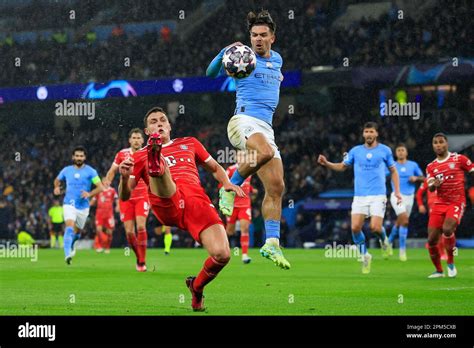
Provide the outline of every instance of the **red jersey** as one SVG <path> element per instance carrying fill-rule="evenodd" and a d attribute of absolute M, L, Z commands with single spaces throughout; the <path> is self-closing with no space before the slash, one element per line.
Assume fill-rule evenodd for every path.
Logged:
<path fill-rule="evenodd" d="M 101 192 L 94 197 L 97 203 L 97 210 L 96 214 L 99 215 L 113 215 L 113 206 L 114 200 L 119 197 L 118 196 L 116 191 L 113 187 L 109 187 L 109 188 Z"/>
<path fill-rule="evenodd" d="M 420 186 L 417 192 L 416 193 L 416 198 L 418 206 L 424 205 L 423 202 L 423 196 L 426 191 L 427 197 L 427 203 L 428 207 L 431 207 L 435 200 L 437 195 L 436 190 L 432 192 L 428 190 L 428 188 L 427 179 L 425 179 L 423 183 Z"/>
<path fill-rule="evenodd" d="M 245 179 L 245 180 L 241 186 L 241 187 L 247 196 L 248 197 L 243 197 L 235 196 L 234 207 L 243 208 L 251 208 L 251 193 L 253 192 L 253 188 L 251 185 L 251 176 L 250 176 Z M 238 166 L 239 165 L 235 164 L 230 166 L 226 169 L 226 173 L 230 179 L 236 170 L 237 170 Z M 219 184 L 219 188 L 223 185 Z"/>
<path fill-rule="evenodd" d="M 199 190 L 204 190 L 201 185 L 197 166 L 210 160 L 212 157 L 198 140 L 193 137 L 175 138 L 162 146 L 161 153 L 168 165 L 173 181 L 178 185 L 197 186 Z M 133 174 L 129 177 L 139 180 L 143 179 L 148 187 L 149 181 L 147 159 L 147 149 L 143 148 L 133 154 L 134 160 Z"/>
<path fill-rule="evenodd" d="M 448 152 L 448 157 L 440 162 L 437 158 L 427 166 L 427 179 L 428 183 L 432 179 L 437 178 L 441 180 L 441 184 L 436 190 L 438 194 L 433 204 L 465 203 L 465 172 L 474 172 L 474 165 L 466 156 Z"/>
<path fill-rule="evenodd" d="M 139 198 L 147 198 L 148 196 L 148 190 L 147 185 L 143 180 L 139 180 L 134 190 L 132 191 L 130 199 Z M 133 153 L 131 148 L 125 148 L 127 149 L 123 149 L 116 154 L 113 164 L 117 166 L 118 166 L 125 160 L 131 156 L 133 156 Z"/>

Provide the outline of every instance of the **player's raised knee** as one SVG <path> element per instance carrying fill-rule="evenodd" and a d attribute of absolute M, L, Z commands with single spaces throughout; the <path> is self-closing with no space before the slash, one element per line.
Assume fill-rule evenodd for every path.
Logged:
<path fill-rule="evenodd" d="M 274 157 L 275 151 L 270 145 L 265 145 L 267 146 L 263 146 L 258 152 L 260 165 L 268 162 Z"/>

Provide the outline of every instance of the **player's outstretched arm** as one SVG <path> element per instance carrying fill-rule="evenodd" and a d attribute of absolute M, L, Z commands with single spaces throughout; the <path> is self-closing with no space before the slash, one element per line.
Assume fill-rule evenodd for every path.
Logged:
<path fill-rule="evenodd" d="M 322 165 L 331 170 L 338 171 L 344 171 L 348 168 L 347 167 L 343 162 L 337 163 L 333 163 L 327 160 L 327 158 L 323 155 L 319 155 L 318 159 L 318 163 Z"/>
<path fill-rule="evenodd" d="M 208 161 L 203 163 L 202 165 L 206 170 L 211 173 L 214 177 L 222 186 L 226 191 L 233 191 L 240 197 L 246 197 L 246 195 L 240 186 L 234 185 L 231 183 L 227 174 L 223 167 L 216 161 L 212 157 Z"/>
<path fill-rule="evenodd" d="M 106 175 L 105 180 L 103 180 L 103 184 L 107 187 L 111 185 L 116 174 L 118 169 L 118 166 L 114 163 L 112 163 L 112 164 L 108 171 Z"/>
<path fill-rule="evenodd" d="M 224 74 L 222 67 L 222 60 L 225 50 L 229 47 L 235 45 L 242 45 L 242 43 L 240 42 L 236 42 L 222 49 L 219 53 L 211 62 L 208 67 L 206 71 L 206 76 L 211 77 L 216 77 Z"/>

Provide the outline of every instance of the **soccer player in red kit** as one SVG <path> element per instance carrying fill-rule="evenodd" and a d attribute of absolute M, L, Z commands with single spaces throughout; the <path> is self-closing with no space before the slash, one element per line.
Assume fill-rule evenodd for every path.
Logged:
<path fill-rule="evenodd" d="M 115 225 L 114 211 L 113 207 L 115 202 L 118 208 L 118 196 L 116 191 L 113 187 L 109 187 L 91 199 L 91 206 L 96 205 L 95 223 L 96 227 L 96 240 L 98 244 L 97 252 L 101 252 L 110 253 L 110 247 L 112 242 L 113 232 Z"/>
<path fill-rule="evenodd" d="M 448 257 L 447 263 L 448 267 L 448 277 L 454 277 L 458 274 L 454 262 L 455 235 L 454 233 L 463 216 L 465 205 L 465 172 L 474 173 L 474 164 L 466 156 L 448 152 L 448 141 L 446 136 L 442 133 L 436 133 L 432 139 L 433 149 L 437 156 L 437 158 L 427 166 L 427 180 L 429 192 L 437 191 L 437 196 L 430 209 L 428 227 L 428 235 L 429 251 L 432 261 L 437 270 L 428 277 L 435 278 L 444 277 L 443 269 L 441 265 L 440 256 L 438 246 L 438 241 L 441 234 L 447 251 Z"/>
<path fill-rule="evenodd" d="M 252 259 L 248 256 L 249 238 L 249 229 L 251 218 L 251 194 L 254 194 L 258 191 L 251 186 L 251 180 L 252 176 L 248 176 L 244 181 L 241 187 L 247 196 L 245 197 L 235 197 L 233 214 L 227 217 L 226 222 L 226 231 L 229 236 L 235 235 L 236 221 L 238 220 L 240 224 L 240 242 L 242 250 L 242 260 L 244 264 L 250 263 Z M 237 154 L 238 159 L 236 164 L 229 166 L 225 171 L 230 179 L 238 167 L 238 163 L 243 163 L 245 160 L 245 151 L 238 151 Z"/>
<path fill-rule="evenodd" d="M 203 290 L 206 285 L 215 278 L 230 260 L 230 252 L 227 236 L 221 220 L 215 208 L 201 185 L 197 165 L 201 166 L 212 174 L 217 181 L 222 184 L 224 189 L 235 192 L 240 197 L 246 196 L 240 186 L 232 185 L 224 170 L 212 157 L 198 140 L 192 137 L 170 139 L 171 126 L 164 110 L 159 107 L 155 107 L 148 111 L 144 119 L 145 133 L 149 136 L 148 145 L 135 153 L 133 157 L 122 162 L 120 166 L 121 180 L 119 187 L 119 195 L 122 200 L 128 200 L 138 181 L 143 179 L 148 187 L 151 206 L 153 213 L 161 223 L 188 231 L 195 240 L 206 248 L 209 254 L 202 269 L 196 277 L 188 277 L 185 282 L 192 295 L 192 307 L 194 311 L 203 311 Z"/>
<path fill-rule="evenodd" d="M 427 198 L 427 205 L 429 210 L 433 203 L 436 198 L 436 191 L 430 192 L 428 189 L 428 184 L 426 178 L 418 189 L 416 193 L 416 197 L 418 208 L 420 214 L 426 214 L 427 212 L 426 206 L 424 204 L 423 200 L 423 196 L 426 192 Z M 442 260 L 447 260 L 446 250 L 443 243 L 443 238 L 439 238 L 438 247 L 441 259 Z M 429 245 L 427 241 L 426 246 L 428 250 Z"/>
<path fill-rule="evenodd" d="M 146 257 L 147 239 L 146 222 L 149 212 L 149 206 L 148 190 L 147 186 L 143 180 L 139 180 L 135 189 L 133 190 L 131 198 L 127 201 L 119 200 L 120 212 L 120 217 L 125 229 L 127 241 L 134 252 L 137 260 L 136 265 L 137 272 L 146 272 Z M 120 165 L 123 161 L 132 156 L 143 146 L 144 138 L 142 130 L 138 128 L 134 128 L 129 133 L 129 141 L 130 147 L 123 149 L 117 153 L 113 162 L 107 174 L 104 183 L 107 186 L 111 184 Z M 135 222 L 136 226 L 137 234 L 135 234 Z"/>

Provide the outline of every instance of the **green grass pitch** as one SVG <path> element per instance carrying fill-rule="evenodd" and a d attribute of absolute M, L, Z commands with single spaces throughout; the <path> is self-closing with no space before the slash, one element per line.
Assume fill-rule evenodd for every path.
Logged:
<path fill-rule="evenodd" d="M 474 291 L 474 250 L 460 249 L 456 260 L 458 278 L 427 279 L 427 275 L 434 270 L 426 249 L 408 249 L 409 260 L 402 264 L 396 255 L 388 260 L 383 260 L 379 249 L 370 251 L 374 257 L 371 275 L 361 275 L 361 264 L 354 259 L 333 259 L 324 257 L 324 250 L 285 249 L 285 254 L 292 264 L 292 270 L 281 270 L 259 255 L 257 249 L 251 249 L 252 264 L 243 265 L 239 256 L 233 256 L 229 264 L 205 290 L 207 312 L 194 314 L 190 307 L 190 294 L 184 283 L 186 276 L 197 274 L 207 254 L 201 249 L 174 249 L 168 257 L 159 249 L 148 249 L 148 273 L 139 273 L 134 270 L 134 257 L 125 255 L 124 249 L 113 249 L 109 255 L 96 253 L 91 250 L 78 250 L 71 266 L 66 266 L 61 250 L 40 249 L 37 262 L 32 262 L 28 259 L 0 258 L 0 315 L 473 315 Z"/>

